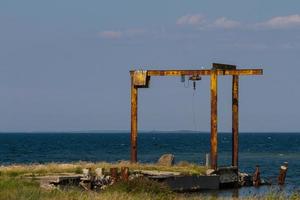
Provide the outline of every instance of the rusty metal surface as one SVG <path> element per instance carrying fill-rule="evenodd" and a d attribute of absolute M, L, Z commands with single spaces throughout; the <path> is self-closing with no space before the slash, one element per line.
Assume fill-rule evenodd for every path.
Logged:
<path fill-rule="evenodd" d="M 224 70 L 234 70 L 236 69 L 236 65 L 226 64 L 217 63 L 213 63 L 212 65 L 212 69 L 215 70 L 221 69 Z"/>
<path fill-rule="evenodd" d="M 213 169 L 217 169 L 217 148 L 218 144 L 217 137 L 217 93 L 218 77 L 216 71 L 212 71 L 210 82 L 211 98 L 211 136 L 210 140 L 211 146 L 211 154 L 210 152 L 211 158 L 211 168 Z"/>
<path fill-rule="evenodd" d="M 239 77 L 235 75 L 232 80 L 232 166 L 238 166 L 238 156 L 239 138 L 239 115 L 238 111 L 239 93 Z"/>
<path fill-rule="evenodd" d="M 197 81 L 201 80 L 201 77 L 198 75 L 194 75 L 188 78 L 190 79 L 188 80 L 193 81 Z"/>
<path fill-rule="evenodd" d="M 257 187 L 261 185 L 260 170 L 258 165 L 257 164 L 256 169 L 253 175 L 253 184 L 256 188 Z"/>
<path fill-rule="evenodd" d="M 212 71 L 216 71 L 217 75 L 261 75 L 263 74 L 263 70 L 261 69 L 246 69 L 226 70 L 212 70 L 208 69 L 206 70 L 147 70 L 147 75 L 150 76 L 176 76 L 187 75 L 191 76 L 195 75 L 204 76 L 210 76 L 212 72 Z M 131 75 L 132 74 L 136 71 L 130 71 Z"/>
<path fill-rule="evenodd" d="M 131 79 L 131 162 L 137 162 L 137 132 L 138 128 L 137 125 L 138 117 L 137 119 L 138 101 L 138 88 L 143 88 L 148 87 L 150 78 L 152 76 L 190 76 L 194 77 L 205 76 L 211 76 L 211 81 L 210 85 L 211 89 L 211 153 L 211 169 L 217 169 L 217 132 L 218 134 L 217 125 L 217 76 L 231 75 L 233 76 L 232 101 L 232 166 L 238 166 L 238 127 L 239 123 L 238 110 L 238 83 L 240 75 L 263 75 L 263 69 L 236 69 L 236 66 L 227 64 L 213 63 L 213 69 L 193 70 L 149 70 L 145 71 L 135 70 L 130 71 Z"/>
<path fill-rule="evenodd" d="M 118 168 L 110 168 L 110 174 L 113 181 L 114 182 L 118 181 Z"/>
<path fill-rule="evenodd" d="M 134 70 L 133 78 L 133 82 L 135 86 L 140 86 L 142 87 L 147 85 L 147 71 L 145 70 L 136 70 L 135 72 Z"/>
<path fill-rule="evenodd" d="M 285 183 L 286 174 L 288 169 L 288 163 L 286 162 L 285 161 L 284 166 L 283 164 L 280 168 L 280 170 L 278 178 L 278 184 L 280 185 L 284 185 Z"/>
<path fill-rule="evenodd" d="M 131 161 L 132 163 L 136 163 L 137 161 L 137 121 L 138 119 L 137 120 L 138 98 L 138 88 L 136 87 L 135 86 L 133 82 L 133 76 L 131 76 Z"/>
<path fill-rule="evenodd" d="M 127 167 L 121 167 L 121 179 L 124 181 L 128 181 L 129 179 L 129 168 Z"/>

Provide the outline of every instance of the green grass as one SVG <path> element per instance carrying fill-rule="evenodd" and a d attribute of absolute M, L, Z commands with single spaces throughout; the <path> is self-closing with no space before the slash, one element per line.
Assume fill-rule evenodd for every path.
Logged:
<path fill-rule="evenodd" d="M 129 167 L 130 170 L 154 170 L 178 172 L 186 174 L 201 174 L 205 173 L 206 168 L 198 165 L 187 163 L 179 163 L 178 165 L 170 167 L 160 166 L 152 164 L 131 164 L 127 162 L 115 163 L 106 163 L 104 162 L 98 163 L 79 162 L 77 163 L 66 164 L 52 163 L 42 165 L 38 164 L 26 165 L 20 165 L 0 166 L 0 200 L 21 199 L 30 199 L 34 200 L 41 199 L 60 199 L 65 200 L 70 199 L 75 200 L 96 199 L 107 199 L 111 200 L 116 199 L 141 199 L 145 200 L 156 199 L 174 199 L 175 195 L 169 188 L 162 184 L 153 181 L 137 179 L 128 183 L 120 182 L 99 193 L 83 191 L 79 188 L 72 188 L 64 191 L 58 190 L 48 191 L 40 188 L 39 184 L 33 180 L 36 176 L 63 173 L 82 173 L 82 168 L 89 168 L 93 169 L 100 168 L 104 168 L 108 170 L 113 167 L 121 168 L 122 167 Z M 23 176 L 32 177 L 32 180 L 24 179 Z"/>
<path fill-rule="evenodd" d="M 128 183 L 120 182 L 110 187 L 106 190 L 98 193 L 85 191 L 78 188 L 71 188 L 64 190 L 44 190 L 40 188 L 38 183 L 33 180 L 25 180 L 18 177 L 10 177 L 0 176 L 0 200 L 71 200 L 140 200 L 150 200 L 155 199 L 160 200 L 185 200 L 189 199 L 193 200 L 200 199 L 205 199 L 209 200 L 218 199 L 223 199 L 225 198 L 212 196 L 210 197 L 198 195 L 193 195 L 178 194 L 171 191 L 164 185 L 153 181 L 138 179 Z M 240 199 L 251 200 L 249 199 L 260 200 L 284 200 L 288 199 L 293 200 L 300 200 L 300 195 L 297 193 L 288 196 L 284 194 L 276 192 L 271 192 L 261 197 L 256 197 L 254 196 Z"/>
<path fill-rule="evenodd" d="M 166 185 L 145 179 L 138 179 L 128 182 L 119 182 L 109 187 L 105 190 L 100 192 L 85 191 L 79 188 L 75 187 L 62 190 L 57 189 L 51 190 L 47 190 L 40 188 L 39 184 L 35 181 L 34 177 L 40 175 L 71 172 L 74 173 L 81 173 L 82 168 L 92 168 L 103 167 L 105 168 L 127 166 L 133 170 L 156 170 L 177 171 L 192 174 L 200 174 L 204 172 L 206 168 L 187 163 L 182 163 L 173 167 L 165 167 L 153 165 L 120 163 L 116 164 L 104 163 L 82 163 L 64 164 L 50 163 L 52 164 L 40 165 L 17 165 L 2 167 L 0 167 L 0 200 L 82 200 L 153 200 L 165 200 L 210 199 L 225 199 L 221 197 L 209 196 L 203 196 L 198 193 L 188 195 L 175 193 L 170 190 Z M 269 193 L 261 197 L 254 196 L 241 198 L 239 198 L 248 200 L 252 199 L 271 200 L 283 200 L 287 199 L 294 200 L 300 200 L 300 194 L 296 193 L 291 195 L 270 191 Z M 23 179 L 24 175 L 31 176 L 33 179 Z"/>
<path fill-rule="evenodd" d="M 167 199 L 174 198 L 174 194 L 170 189 L 170 188 L 165 185 L 164 184 L 153 181 L 151 181 L 146 179 L 138 178 L 128 182 L 119 182 L 113 185 L 107 189 L 104 193 L 111 193 L 115 192 L 131 194 L 146 194 L 149 196 L 154 196 L 158 199 Z"/>
<path fill-rule="evenodd" d="M 145 200 L 156 199 L 166 200 L 170 199 L 174 199 L 174 194 L 170 191 L 168 187 L 153 181 L 141 180 L 136 180 L 129 183 L 120 182 L 112 186 L 106 190 L 98 193 L 89 191 L 85 191 L 79 188 L 72 188 L 61 190 L 56 189 L 50 191 L 41 189 L 38 183 L 33 180 L 25 180 L 20 178 L 12 177 L 3 177 L 3 175 L 0 179 L 0 200 L 37 200 L 41 199 L 50 200 L 54 199 L 57 200 L 100 200 L 129 199 L 141 199 Z"/>
<path fill-rule="evenodd" d="M 189 199 L 193 200 L 202 199 L 227 199 L 225 198 L 212 196 L 208 197 L 199 195 L 200 194 L 187 196 L 184 194 L 179 194 L 171 192 L 166 186 L 152 181 L 139 179 L 128 183 L 120 182 L 114 185 L 102 192 L 92 192 L 84 191 L 78 188 L 71 188 L 64 190 L 44 190 L 39 187 L 39 184 L 34 181 L 26 180 L 14 177 L 6 177 L 0 176 L 0 200 L 71 200 L 144 200 L 150 200 L 154 199 L 161 200 L 185 200 Z M 261 197 L 255 196 L 240 199 L 280 200 L 296 200 L 300 199 L 300 194 L 296 193 L 289 196 L 288 195 L 276 192 L 271 192 Z"/>

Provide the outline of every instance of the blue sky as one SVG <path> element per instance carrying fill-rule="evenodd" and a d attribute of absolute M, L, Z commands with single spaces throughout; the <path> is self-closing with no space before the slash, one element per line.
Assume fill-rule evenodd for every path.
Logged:
<path fill-rule="evenodd" d="M 196 0 L 184 1 L 180 0 L 152 1 L 133 0 L 121 1 L 91 0 L 87 1 L 69 0 L 33 1 L 1 0 L 0 5 L 0 131 L 51 131 L 88 130 L 126 130 L 130 128 L 129 69 L 189 69 L 210 68 L 211 62 L 219 62 L 236 64 L 241 68 L 264 68 L 264 76 L 240 77 L 240 131 L 299 131 L 300 101 L 299 87 L 300 83 L 300 2 L 295 0 L 279 1 L 270 0 L 234 1 L 200 1 Z M 178 78 L 152 78 L 150 89 L 142 89 L 139 98 L 139 128 L 145 130 L 176 130 L 185 129 L 201 131 L 209 131 L 209 78 L 205 77 L 199 84 L 193 96 L 192 88 L 185 88 Z M 231 131 L 231 79 L 223 77 L 219 79 L 219 131 Z"/>

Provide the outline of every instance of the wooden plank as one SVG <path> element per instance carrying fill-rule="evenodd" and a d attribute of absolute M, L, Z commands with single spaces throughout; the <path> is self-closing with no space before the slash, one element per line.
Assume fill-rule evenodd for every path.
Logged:
<path fill-rule="evenodd" d="M 138 99 L 138 89 L 134 84 L 133 75 L 131 75 L 131 161 L 132 163 L 136 163 L 137 161 L 137 119 Z"/>
<path fill-rule="evenodd" d="M 218 77 L 217 73 L 216 71 L 212 71 L 210 84 L 211 94 L 211 140 L 210 138 L 211 146 L 211 168 L 213 169 L 217 169 L 217 148 L 218 144 L 217 143 L 217 110 L 217 88 L 218 81 L 217 83 Z"/>
<path fill-rule="evenodd" d="M 238 156 L 239 138 L 239 114 L 238 110 L 239 94 L 239 77 L 237 76 L 233 76 L 232 83 L 232 166 L 234 166 L 238 167 Z"/>

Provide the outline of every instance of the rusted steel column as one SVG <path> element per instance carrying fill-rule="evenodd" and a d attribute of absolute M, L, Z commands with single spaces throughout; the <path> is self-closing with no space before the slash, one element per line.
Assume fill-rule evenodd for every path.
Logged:
<path fill-rule="evenodd" d="M 116 183 L 114 182 L 118 181 L 118 168 L 113 167 L 115 168 L 110 168 L 110 174 L 113 182 Z"/>
<path fill-rule="evenodd" d="M 212 70 L 211 73 L 210 90 L 211 88 L 211 140 L 210 138 L 211 142 L 211 168 L 213 169 L 217 169 L 217 145 L 218 147 L 217 138 L 217 96 L 217 72 L 214 70 Z"/>
<path fill-rule="evenodd" d="M 129 179 L 129 168 L 127 167 L 121 167 L 121 177 L 123 181 L 127 182 Z"/>
<path fill-rule="evenodd" d="M 254 174 L 253 175 L 253 185 L 256 187 L 260 186 L 261 182 L 260 173 L 259 165 L 256 165 L 256 169 Z"/>
<path fill-rule="evenodd" d="M 286 162 L 285 161 L 284 166 L 283 164 L 280 168 L 280 170 L 278 178 L 278 184 L 280 185 L 284 185 L 285 183 L 286 174 L 288 169 L 288 163 Z"/>
<path fill-rule="evenodd" d="M 238 105 L 239 101 L 239 76 L 235 75 L 233 76 L 232 85 L 232 166 L 234 166 L 238 167 L 238 158 L 239 140 L 239 109 Z"/>
<path fill-rule="evenodd" d="M 138 100 L 138 88 L 134 85 L 133 81 L 133 77 L 134 75 L 132 73 L 131 78 L 131 161 L 132 163 L 136 163 L 137 161 L 137 110 L 138 104 L 137 106 Z"/>

